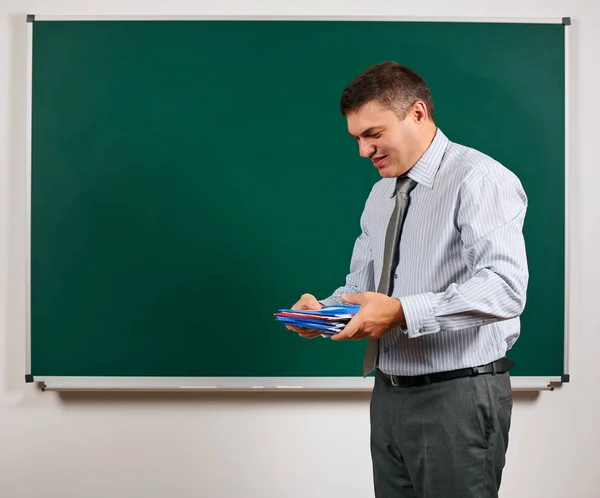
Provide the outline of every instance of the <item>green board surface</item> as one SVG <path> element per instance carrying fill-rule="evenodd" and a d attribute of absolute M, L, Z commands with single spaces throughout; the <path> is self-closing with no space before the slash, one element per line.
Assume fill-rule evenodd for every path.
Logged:
<path fill-rule="evenodd" d="M 565 113 L 564 26 L 560 24 L 428 22 L 252 21 L 87 21 L 37 21 L 33 23 L 31 190 L 31 372 L 34 376 L 312 377 L 361 376 L 364 343 L 301 339 L 273 320 L 272 312 L 292 305 L 304 291 L 323 299 L 344 282 L 364 202 L 378 173 L 361 157 L 338 109 L 339 95 L 352 78 L 371 64 L 393 59 L 415 69 L 428 81 L 434 97 L 436 122 L 450 139 L 489 154 L 520 176 L 530 201 L 525 231 L 530 268 L 530 284 L 521 337 L 509 355 L 518 363 L 514 376 L 561 376 L 564 372 Z"/>

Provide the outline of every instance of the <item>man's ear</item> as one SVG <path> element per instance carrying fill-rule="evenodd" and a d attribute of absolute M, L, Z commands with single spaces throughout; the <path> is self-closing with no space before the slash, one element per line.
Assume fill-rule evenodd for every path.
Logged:
<path fill-rule="evenodd" d="M 424 102 L 419 100 L 412 105 L 410 111 L 409 111 L 416 122 L 421 123 L 427 121 L 428 115 L 427 107 Z"/>

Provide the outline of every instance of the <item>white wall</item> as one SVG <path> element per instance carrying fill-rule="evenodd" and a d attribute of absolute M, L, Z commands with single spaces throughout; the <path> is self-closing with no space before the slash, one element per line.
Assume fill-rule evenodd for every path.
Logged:
<path fill-rule="evenodd" d="M 572 237 L 571 384 L 555 392 L 517 398 L 502 498 L 579 498 L 600 496 L 597 478 L 600 473 L 598 381 L 600 358 L 600 327 L 597 286 L 600 276 L 597 253 L 600 248 L 600 197 L 596 121 L 600 113 L 600 8 L 597 0 L 484 0 L 435 0 L 410 4 L 393 0 L 309 0 L 281 2 L 270 0 L 204 2 L 191 0 L 38 0 L 0 0 L 0 498 L 212 497 L 293 498 L 320 497 L 362 498 L 372 496 L 370 460 L 368 446 L 368 395 L 270 395 L 116 394 L 59 396 L 55 393 L 42 393 L 25 383 L 24 296 L 24 204 L 25 14 L 324 14 L 387 15 L 573 17 L 573 114 Z"/>

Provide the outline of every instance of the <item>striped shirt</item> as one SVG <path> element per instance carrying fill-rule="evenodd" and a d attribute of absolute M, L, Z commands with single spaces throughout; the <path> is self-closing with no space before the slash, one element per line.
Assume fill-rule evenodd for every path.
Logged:
<path fill-rule="evenodd" d="M 407 175 L 418 183 L 410 195 L 410 201 L 399 244 L 399 259 L 391 296 L 401 299 L 407 325 L 393 328 L 381 337 L 378 368 L 385 373 L 399 375 L 416 375 L 482 365 L 503 357 L 520 335 L 520 315 L 524 307 L 529 276 L 522 228 L 527 207 L 527 198 L 520 181 L 511 171 L 481 152 L 452 142 L 438 129 L 430 146 Z M 395 204 L 395 178 L 383 178 L 374 185 L 367 199 L 360 221 L 361 232 L 355 243 L 345 285 L 336 289 L 331 296 L 320 301 L 327 305 L 342 303 L 341 295 L 377 290 L 382 267 L 387 226 Z"/>

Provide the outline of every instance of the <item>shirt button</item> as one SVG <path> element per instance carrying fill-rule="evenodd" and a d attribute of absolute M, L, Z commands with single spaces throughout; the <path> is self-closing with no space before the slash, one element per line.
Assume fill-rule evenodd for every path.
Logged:
<path fill-rule="evenodd" d="M 397 279 L 397 274 L 395 274 L 394 277 L 394 279 Z"/>
<path fill-rule="evenodd" d="M 384 353 L 389 353 L 389 347 L 385 346 L 383 349 Z"/>

